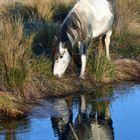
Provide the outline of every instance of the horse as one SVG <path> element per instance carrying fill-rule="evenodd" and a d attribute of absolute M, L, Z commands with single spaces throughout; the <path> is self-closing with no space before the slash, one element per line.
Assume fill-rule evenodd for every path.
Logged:
<path fill-rule="evenodd" d="M 89 46 L 86 45 L 88 41 L 89 43 L 92 39 L 105 36 L 104 39 L 106 51 L 106 57 L 110 59 L 109 52 L 110 38 L 112 34 L 112 29 L 114 21 L 114 9 L 112 0 L 79 0 L 74 6 L 67 16 L 62 24 L 58 38 L 56 38 L 57 42 L 58 42 L 55 56 L 54 61 L 53 73 L 55 76 L 62 77 L 66 70 L 72 58 L 72 49 L 76 41 L 78 41 L 81 58 L 81 65 L 80 78 L 85 79 L 85 72 L 87 60 L 87 51 Z"/>

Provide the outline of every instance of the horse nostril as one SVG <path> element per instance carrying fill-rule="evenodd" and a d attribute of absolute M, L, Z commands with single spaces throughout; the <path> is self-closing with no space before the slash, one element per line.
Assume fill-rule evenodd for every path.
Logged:
<path fill-rule="evenodd" d="M 57 74 L 52 74 L 56 77 L 57 77 Z"/>
<path fill-rule="evenodd" d="M 55 77 L 60 78 L 63 76 L 60 74 L 54 74 Z"/>
<path fill-rule="evenodd" d="M 54 74 L 55 77 L 58 78 L 59 78 L 59 75 L 58 74 Z"/>

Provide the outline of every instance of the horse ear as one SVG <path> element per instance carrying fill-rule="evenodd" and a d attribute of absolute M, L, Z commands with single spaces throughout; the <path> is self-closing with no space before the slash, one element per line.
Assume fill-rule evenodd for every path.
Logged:
<path fill-rule="evenodd" d="M 53 41 L 54 44 L 56 44 L 58 40 L 58 38 L 55 34 Z"/>
<path fill-rule="evenodd" d="M 56 35 L 55 35 L 52 41 L 51 54 L 53 59 L 54 57 L 54 56 L 56 52 L 57 47 L 56 47 L 58 39 Z"/>

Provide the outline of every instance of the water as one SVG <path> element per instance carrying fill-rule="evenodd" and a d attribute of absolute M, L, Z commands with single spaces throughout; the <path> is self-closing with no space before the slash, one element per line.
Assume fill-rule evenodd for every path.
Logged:
<path fill-rule="evenodd" d="M 140 140 L 139 134 L 140 130 L 140 85 L 132 84 L 123 84 L 113 88 L 109 87 L 103 87 L 98 89 L 94 92 L 90 94 L 81 94 L 64 98 L 56 99 L 50 99 L 42 101 L 40 106 L 35 108 L 30 116 L 22 120 L 18 120 L 0 121 L 0 140 L 76 140 L 76 138 L 80 140 L 114 140 L 112 139 L 119 140 Z"/>

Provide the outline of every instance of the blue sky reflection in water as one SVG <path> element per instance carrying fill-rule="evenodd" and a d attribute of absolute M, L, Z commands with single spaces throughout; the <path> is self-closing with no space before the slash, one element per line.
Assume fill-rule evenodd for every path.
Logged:
<path fill-rule="evenodd" d="M 124 84 L 114 87 L 116 88 L 107 87 L 103 87 L 96 90 L 95 93 L 72 96 L 64 98 L 56 99 L 50 99 L 43 101 L 41 101 L 41 105 L 33 110 L 33 113 L 25 119 L 19 120 L 0 121 L 0 140 L 74 140 L 75 138 L 72 132 L 72 128 L 80 140 L 113 140 L 111 139 L 120 140 L 139 140 L 140 124 L 140 85 L 132 84 L 126 85 L 128 84 Z"/>
<path fill-rule="evenodd" d="M 134 86 L 126 87 L 126 90 L 123 91 L 119 90 L 115 92 L 118 94 L 125 94 L 125 95 L 113 101 L 112 102 L 110 107 L 111 117 L 113 122 L 114 130 L 115 139 L 118 140 L 139 140 L 140 138 L 140 102 L 140 85 L 136 85 Z"/>

